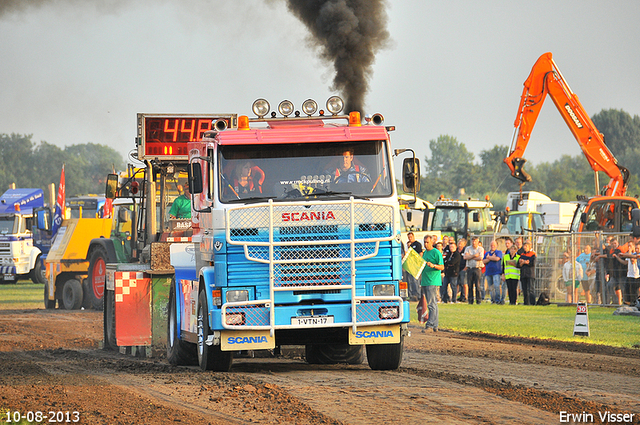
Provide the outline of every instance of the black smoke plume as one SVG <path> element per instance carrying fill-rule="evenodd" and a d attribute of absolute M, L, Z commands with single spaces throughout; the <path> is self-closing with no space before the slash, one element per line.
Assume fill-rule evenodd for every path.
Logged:
<path fill-rule="evenodd" d="M 320 49 L 321 58 L 333 64 L 336 73 L 331 90 L 337 90 L 343 95 L 346 105 L 346 112 L 357 111 L 364 113 L 364 101 L 368 88 L 376 53 L 387 45 L 389 34 L 386 29 L 386 19 L 385 0 L 287 0 L 288 9 L 305 24 L 311 33 L 311 44 Z"/>

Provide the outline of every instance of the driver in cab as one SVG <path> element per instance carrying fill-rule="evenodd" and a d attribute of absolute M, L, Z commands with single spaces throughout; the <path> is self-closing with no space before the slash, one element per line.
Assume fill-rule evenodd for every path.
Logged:
<path fill-rule="evenodd" d="M 370 178 L 365 167 L 359 164 L 357 160 L 354 161 L 354 153 L 353 149 L 345 149 L 342 154 L 342 160 L 338 166 L 334 169 L 329 169 L 324 173 L 332 175 L 332 180 L 334 184 L 351 183 L 365 183 L 370 182 Z"/>

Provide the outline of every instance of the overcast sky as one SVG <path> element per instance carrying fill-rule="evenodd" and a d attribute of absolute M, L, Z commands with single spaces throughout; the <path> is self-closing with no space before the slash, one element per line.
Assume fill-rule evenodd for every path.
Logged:
<path fill-rule="evenodd" d="M 95 3 L 76 0 L 43 0 L 43 4 L 0 12 L 0 133 L 33 134 L 33 140 L 63 146 L 90 142 L 108 145 L 125 155 L 134 148 L 136 112 L 251 114 L 251 103 L 260 96 L 269 100 L 273 108 L 282 100 L 291 99 L 298 107 L 304 99 L 315 98 L 321 106 L 332 93 L 333 71 L 306 42 L 307 31 L 280 1 L 148 1 L 104 0 Z M 454 136 L 476 154 L 497 144 L 509 145 L 523 84 L 537 58 L 548 50 L 590 116 L 609 108 L 622 109 L 633 115 L 640 115 L 640 1 L 452 1 L 396 0 L 387 5 L 390 46 L 377 54 L 366 100 L 366 113 L 382 112 L 386 124 L 397 126 L 392 141 L 394 148 L 413 148 L 421 159 L 429 155 L 428 142 L 444 134 Z M 581 153 L 579 147 L 549 99 L 539 117 L 526 157 L 533 163 Z M 37 2 L 21 1 L 21 5 Z"/>

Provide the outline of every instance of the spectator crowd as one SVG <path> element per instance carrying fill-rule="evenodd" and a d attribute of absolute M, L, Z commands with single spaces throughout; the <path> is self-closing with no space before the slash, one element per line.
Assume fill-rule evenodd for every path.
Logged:
<path fill-rule="evenodd" d="M 463 237 L 457 241 L 446 235 L 440 241 L 436 235 L 427 235 L 422 242 L 416 240 L 413 233 L 409 231 L 406 249 L 411 248 L 423 257 L 426 264 L 418 280 L 406 272 L 405 277 L 409 282 L 410 295 L 414 301 L 425 296 L 429 310 L 429 319 L 426 324 L 426 330 L 438 331 L 437 303 L 460 303 L 479 304 L 484 301 L 500 305 L 507 303 L 516 306 L 519 295 L 523 305 L 535 305 L 534 284 L 537 259 L 531 240 L 504 238 L 505 252 L 499 249 L 496 240 L 491 241 L 488 248 L 483 247 L 479 237 L 472 237 L 470 244 Z M 585 302 L 602 304 L 635 305 L 640 302 L 640 269 L 638 265 L 640 254 L 640 238 L 634 238 L 620 247 L 617 238 L 610 236 L 602 245 L 585 243 L 582 251 L 573 256 L 570 247 L 563 253 L 560 263 L 566 294 L 565 303 Z"/>

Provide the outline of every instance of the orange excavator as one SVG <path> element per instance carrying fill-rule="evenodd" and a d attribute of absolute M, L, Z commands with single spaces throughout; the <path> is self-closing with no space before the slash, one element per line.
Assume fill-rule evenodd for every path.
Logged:
<path fill-rule="evenodd" d="M 629 208 L 639 208 L 638 200 L 625 196 L 630 172 L 618 163 L 615 157 L 606 145 L 604 137 L 598 130 L 583 108 L 578 98 L 569 87 L 552 57 L 552 53 L 545 53 L 537 60 L 525 82 L 517 115 L 514 125 L 514 133 L 509 155 L 503 160 L 510 169 L 512 176 L 521 181 L 521 188 L 524 183 L 531 181 L 531 177 L 522 169 L 526 161 L 523 155 L 545 99 L 549 95 L 580 146 L 592 169 L 603 172 L 610 178 L 608 184 L 599 189 L 596 175 L 596 188 L 600 190 L 600 195 L 594 198 L 580 200 L 573 222 L 572 231 L 600 230 L 617 231 L 625 231 L 626 217 Z M 612 214 L 616 216 L 615 220 L 603 218 Z M 589 219 L 592 226 L 587 226 Z"/>

